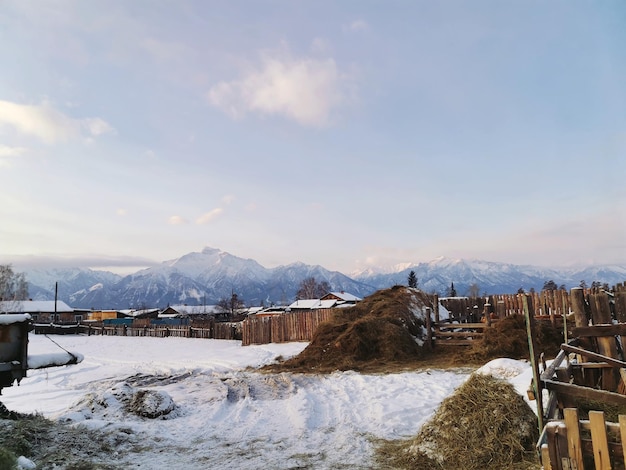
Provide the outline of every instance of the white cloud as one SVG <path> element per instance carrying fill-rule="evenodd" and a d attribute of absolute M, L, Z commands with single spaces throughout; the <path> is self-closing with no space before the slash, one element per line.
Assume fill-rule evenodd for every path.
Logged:
<path fill-rule="evenodd" d="M 232 195 L 226 195 L 222 198 L 222 202 L 227 205 L 231 204 L 235 199 L 236 198 Z"/>
<path fill-rule="evenodd" d="M 27 151 L 27 149 L 23 147 L 11 147 L 3 145 L 0 145 L 0 157 L 12 157 L 21 155 Z"/>
<path fill-rule="evenodd" d="M 0 159 L 5 158 L 13 157 L 17 157 L 25 153 L 28 149 L 24 147 L 12 147 L 0 144 Z"/>
<path fill-rule="evenodd" d="M 122 217 L 127 215 L 127 210 L 123 208 L 118 208 L 116 212 L 118 216 L 122 216 Z"/>
<path fill-rule="evenodd" d="M 85 133 L 89 136 L 97 136 L 109 132 L 114 132 L 113 128 L 103 120 L 99 118 L 73 119 L 55 109 L 47 103 L 39 105 L 26 105 L 0 100 L 0 126 L 4 125 L 12 127 L 22 134 L 36 137 L 49 144 L 66 141 L 80 136 Z"/>
<path fill-rule="evenodd" d="M 105 121 L 99 118 L 89 118 L 81 120 L 82 127 L 87 130 L 90 135 L 97 136 L 108 133 L 115 133 L 115 130 Z"/>
<path fill-rule="evenodd" d="M 23 147 L 11 147 L 0 144 L 0 167 L 10 167 L 11 163 L 10 159 L 14 157 L 18 157 L 27 151 L 27 149 Z"/>
<path fill-rule="evenodd" d="M 236 119 L 240 118 L 248 112 L 253 112 L 265 115 L 279 115 L 292 119 L 305 126 L 324 126 L 330 124 L 333 111 L 345 101 L 345 93 L 346 77 L 342 75 L 333 59 L 282 59 L 274 57 L 264 57 L 260 66 L 238 80 L 218 83 L 208 91 L 208 102 Z"/>
<path fill-rule="evenodd" d="M 351 22 L 349 26 L 348 25 L 348 30 L 355 32 L 366 31 L 369 27 L 369 26 L 367 22 L 361 19 L 358 19 L 352 22 Z"/>
<path fill-rule="evenodd" d="M 223 213 L 223 209 L 221 208 L 216 208 L 202 215 L 196 219 L 196 224 L 201 225 L 209 223 L 219 216 Z"/>
<path fill-rule="evenodd" d="M 183 225 L 188 223 L 188 221 L 184 218 L 182 216 L 174 215 L 175 216 L 171 216 L 168 220 L 168 224 L 173 225 Z"/>

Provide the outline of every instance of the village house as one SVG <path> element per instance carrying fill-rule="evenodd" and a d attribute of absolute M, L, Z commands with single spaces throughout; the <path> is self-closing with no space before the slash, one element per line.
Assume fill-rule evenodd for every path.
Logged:
<path fill-rule="evenodd" d="M 329 300 L 333 299 L 344 304 L 355 304 L 363 299 L 352 294 L 342 291 L 338 292 L 331 292 L 321 297 L 321 300 Z"/>
<path fill-rule="evenodd" d="M 169 306 L 160 312 L 158 316 L 160 318 L 178 318 L 195 317 L 214 316 L 220 312 L 218 307 L 214 305 L 188 305 L 184 304 L 182 305 L 173 305 Z"/>
<path fill-rule="evenodd" d="M 76 323 L 82 321 L 85 317 L 84 311 L 78 311 L 68 306 L 64 301 L 46 301 L 20 300 L 22 301 L 0 301 L 0 313 L 5 314 L 29 314 L 35 323 Z"/>

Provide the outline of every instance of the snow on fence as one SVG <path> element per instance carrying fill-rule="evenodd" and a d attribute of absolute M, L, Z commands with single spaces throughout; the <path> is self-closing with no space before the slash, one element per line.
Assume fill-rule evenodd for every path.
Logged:
<path fill-rule="evenodd" d="M 320 323 L 330 320 L 333 314 L 337 310 L 329 309 L 319 309 L 315 310 L 264 316 L 250 316 L 242 322 L 242 345 L 275 343 L 295 341 L 310 341 L 315 331 Z"/>

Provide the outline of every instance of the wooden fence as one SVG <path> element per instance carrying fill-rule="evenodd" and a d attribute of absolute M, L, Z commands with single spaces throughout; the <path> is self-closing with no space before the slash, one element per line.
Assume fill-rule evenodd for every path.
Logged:
<path fill-rule="evenodd" d="M 617 423 L 607 422 L 603 411 L 588 411 L 588 419 L 580 419 L 577 408 L 565 408 L 564 413 L 564 419 L 549 422 L 545 427 L 539 443 L 542 465 L 544 470 L 582 470 L 594 468 L 598 470 L 620 470 L 626 468 L 626 456 L 624 452 L 626 441 L 626 415 L 619 415 Z"/>
<path fill-rule="evenodd" d="M 46 325 L 36 326 L 35 332 L 45 334 L 63 334 L 67 333 L 76 334 L 116 336 L 173 337 L 237 340 L 241 340 L 241 322 L 207 322 L 207 324 L 199 326 L 194 325 L 188 326 L 156 325 L 142 324 L 124 325 L 112 325 L 94 324 L 73 326 L 69 330 L 67 326 L 56 325 Z"/>
<path fill-rule="evenodd" d="M 586 324 L 591 320 L 594 324 L 601 323 L 609 324 L 614 317 L 619 323 L 626 323 L 626 283 L 618 283 L 610 293 L 600 289 L 573 288 L 570 292 L 562 290 L 536 292 L 532 293 L 494 295 L 482 298 L 443 298 L 439 301 L 451 314 L 451 321 L 439 321 L 439 313 L 435 310 L 431 325 L 426 327 L 430 333 L 429 342 L 442 345 L 470 345 L 473 340 L 480 338 L 491 323 L 512 315 L 524 315 L 524 300 L 528 307 L 530 316 L 537 321 L 549 321 L 556 327 L 563 327 L 570 334 L 576 334 L 575 328 Z M 575 322 L 572 316 L 576 312 L 582 312 L 582 317 Z"/>
<path fill-rule="evenodd" d="M 486 312 L 492 317 L 501 318 L 511 315 L 518 314 L 523 315 L 523 299 L 526 295 L 529 307 L 534 314 L 534 318 L 549 319 L 554 322 L 573 311 L 571 293 L 565 290 L 546 290 L 546 291 L 518 294 L 500 294 L 477 298 L 460 297 L 456 298 L 444 298 L 440 299 L 441 304 L 449 310 L 454 320 L 462 322 L 479 322 Z M 614 292 L 608 293 L 601 289 L 574 288 L 572 291 L 582 292 L 585 301 L 588 315 L 593 308 L 600 308 L 608 298 L 615 309 L 615 314 L 623 316 L 626 322 L 626 284 L 620 283 L 614 287 Z"/>
<path fill-rule="evenodd" d="M 316 310 L 288 313 L 276 315 L 247 317 L 242 323 L 242 345 L 275 343 L 295 341 L 310 341 L 315 331 L 320 323 L 330 320 L 333 315 L 338 310 L 334 309 L 319 309 Z"/>

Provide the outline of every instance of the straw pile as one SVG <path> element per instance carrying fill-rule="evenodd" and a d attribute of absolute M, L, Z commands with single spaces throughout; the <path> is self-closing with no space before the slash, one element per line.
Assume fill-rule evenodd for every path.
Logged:
<path fill-rule="evenodd" d="M 538 434 L 537 418 L 524 400 L 508 382 L 489 376 L 475 373 L 451 396 L 444 400 L 431 420 L 425 424 L 414 439 L 398 442 L 387 442 L 379 448 L 378 456 L 382 466 L 405 469 L 450 469 L 481 470 L 524 469 L 537 468 L 537 457 L 533 450 Z"/>
<path fill-rule="evenodd" d="M 330 372 L 336 370 L 369 370 L 373 367 L 407 363 L 417 360 L 422 356 L 422 345 L 426 334 L 424 328 L 426 307 L 432 308 L 430 297 L 419 290 L 401 286 L 396 286 L 372 294 L 354 307 L 347 309 L 339 309 L 332 320 L 320 325 L 307 348 L 299 355 L 271 368 L 301 372 Z"/>

